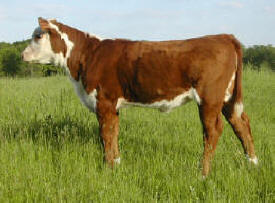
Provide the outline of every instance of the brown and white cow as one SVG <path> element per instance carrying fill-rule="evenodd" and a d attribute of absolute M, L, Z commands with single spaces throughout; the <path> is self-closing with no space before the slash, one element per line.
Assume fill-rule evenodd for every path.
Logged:
<path fill-rule="evenodd" d="M 240 43 L 232 34 L 212 35 L 194 39 L 156 42 L 146 41 L 134 41 L 118 39 L 110 39 L 102 40 L 96 37 L 60 23 L 55 20 L 47 20 L 39 17 L 39 27 L 34 31 L 31 43 L 22 54 L 24 61 L 46 64 L 51 63 L 62 67 L 66 69 L 80 99 L 84 105 L 97 115 L 100 129 L 100 135 L 104 143 L 105 159 L 111 166 L 120 162 L 120 155 L 118 145 L 119 123 L 119 109 L 128 106 L 140 106 L 157 108 L 165 113 L 193 99 L 197 103 L 203 128 L 204 140 L 203 166 L 202 175 L 208 175 L 210 168 L 210 162 L 223 129 L 223 125 L 221 115 L 222 113 L 231 125 L 235 133 L 241 142 L 245 153 L 250 161 L 257 164 L 258 160 L 255 155 L 253 142 L 248 117 L 243 110 L 242 95 L 242 52 Z"/>

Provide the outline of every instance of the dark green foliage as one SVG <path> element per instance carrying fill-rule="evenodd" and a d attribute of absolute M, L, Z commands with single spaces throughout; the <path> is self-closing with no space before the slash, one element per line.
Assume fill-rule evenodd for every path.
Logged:
<path fill-rule="evenodd" d="M 43 76 L 47 77 L 48 76 L 52 76 L 57 74 L 62 73 L 62 71 L 63 69 L 59 67 L 56 67 L 52 65 L 42 65 L 42 70 L 41 70 L 43 74 Z"/>
<path fill-rule="evenodd" d="M 275 71 L 275 47 L 274 47 L 270 45 L 266 46 L 262 45 L 254 45 L 254 46 L 244 49 L 244 51 L 243 62 L 246 64 L 250 64 L 255 68 L 259 70 L 260 69 L 262 65 L 267 66 L 274 71 Z"/>
<path fill-rule="evenodd" d="M 20 72 L 21 66 L 22 61 L 21 61 L 19 52 L 13 47 L 11 48 L 4 48 L 0 50 L 0 65 L 1 69 L 5 76 L 11 76 L 13 77 Z"/>

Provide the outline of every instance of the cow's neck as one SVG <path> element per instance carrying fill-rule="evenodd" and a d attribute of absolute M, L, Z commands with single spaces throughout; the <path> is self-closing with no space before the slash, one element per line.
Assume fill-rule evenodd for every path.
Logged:
<path fill-rule="evenodd" d="M 97 38 L 74 28 L 58 23 L 54 23 L 53 26 L 61 37 L 62 40 L 64 40 L 66 47 L 66 53 L 63 54 L 64 62 L 65 63 L 61 64 L 67 71 L 74 80 L 78 81 L 82 78 L 79 77 L 87 70 L 86 64 L 88 59 L 86 58 L 87 56 L 91 57 L 94 51 L 100 42 L 101 41 Z M 87 50 L 89 50 L 89 54 L 86 54 Z"/>

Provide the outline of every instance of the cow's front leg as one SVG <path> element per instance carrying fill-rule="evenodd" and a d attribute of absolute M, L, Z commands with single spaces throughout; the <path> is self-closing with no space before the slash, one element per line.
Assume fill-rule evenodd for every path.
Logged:
<path fill-rule="evenodd" d="M 114 105 L 113 106 L 111 101 L 105 100 L 99 100 L 97 104 L 97 116 L 99 124 L 100 131 L 100 135 L 102 139 L 104 147 L 105 157 L 106 162 L 112 167 L 116 164 L 120 164 L 120 156 L 118 144 L 119 124 L 119 118 Z"/>

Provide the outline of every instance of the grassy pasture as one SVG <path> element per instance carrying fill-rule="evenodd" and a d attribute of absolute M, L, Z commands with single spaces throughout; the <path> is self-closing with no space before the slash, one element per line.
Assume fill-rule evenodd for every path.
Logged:
<path fill-rule="evenodd" d="M 62 76 L 47 78 L 17 79 L 0 79 L 0 202 L 27 202 L 32 201 L 41 202 L 77 202 L 81 201 L 102 202 L 180 202 L 184 201 L 228 202 L 274 202 L 275 179 L 274 174 L 275 142 L 275 74 L 267 71 L 259 72 L 247 70 L 244 73 L 244 96 L 245 110 L 250 117 L 256 152 L 259 159 L 259 166 L 255 167 L 248 163 L 244 157 L 241 145 L 229 125 L 225 122 L 224 132 L 219 141 L 210 176 L 206 180 L 202 180 L 200 162 L 203 148 L 201 128 L 196 105 L 191 103 L 181 107 L 168 114 L 164 114 L 152 109 L 134 108 L 121 109 L 120 118 L 120 145 L 122 162 L 120 166 L 112 170 L 105 166 L 103 162 L 103 150 L 98 135 L 98 126 L 95 115 L 89 113 L 87 109 L 81 105 L 68 79 Z"/>

